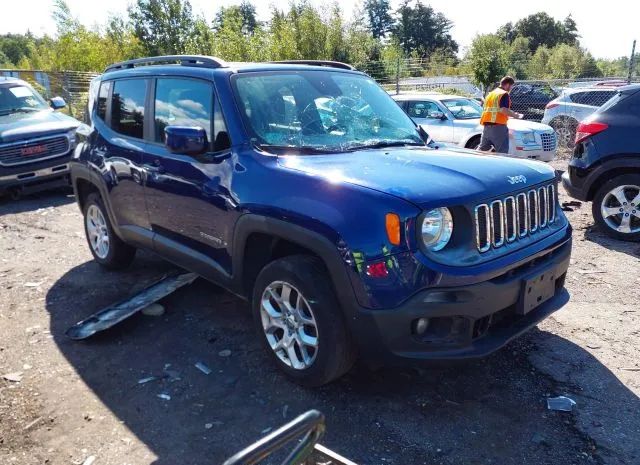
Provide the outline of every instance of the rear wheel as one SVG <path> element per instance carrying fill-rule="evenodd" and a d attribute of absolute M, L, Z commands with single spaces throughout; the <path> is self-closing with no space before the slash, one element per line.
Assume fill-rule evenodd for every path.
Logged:
<path fill-rule="evenodd" d="M 473 137 L 466 143 L 465 148 L 469 149 L 476 150 L 480 144 L 481 136 L 478 135 Z"/>
<path fill-rule="evenodd" d="M 127 267 L 132 261 L 137 250 L 123 242 L 114 232 L 102 200 L 97 193 L 92 193 L 87 196 L 84 206 L 85 231 L 90 250 L 95 260 L 101 265 L 109 269 L 121 269 Z"/>
<path fill-rule="evenodd" d="M 629 174 L 619 176 L 605 183 L 597 192 L 594 198 L 592 206 L 593 216 L 600 229 L 610 236 L 619 239 L 627 241 L 640 241 L 640 174 Z"/>
<path fill-rule="evenodd" d="M 572 118 L 558 118 L 551 121 L 550 125 L 555 131 L 558 143 L 558 146 L 571 149 L 575 146 L 575 139 L 578 122 Z"/>
<path fill-rule="evenodd" d="M 348 371 L 355 360 L 355 352 L 327 272 L 320 260 L 314 257 L 305 255 L 295 255 L 276 260 L 266 266 L 259 274 L 254 287 L 252 307 L 255 323 L 265 347 L 278 367 L 297 383 L 307 386 L 318 386 L 331 382 Z"/>

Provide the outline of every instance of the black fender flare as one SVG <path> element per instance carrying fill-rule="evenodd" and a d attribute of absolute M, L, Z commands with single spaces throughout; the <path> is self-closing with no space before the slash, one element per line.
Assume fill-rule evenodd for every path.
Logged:
<path fill-rule="evenodd" d="M 612 174 L 613 171 L 619 171 L 628 170 L 640 172 L 640 154 L 636 155 L 629 154 L 627 155 L 622 155 L 611 158 L 601 163 L 590 172 L 586 178 L 583 185 L 583 192 L 586 193 L 585 197 L 588 201 L 593 200 L 596 190 L 605 182 L 617 175 Z"/>
<path fill-rule="evenodd" d="M 251 234 L 260 233 L 268 235 L 291 242 L 309 250 L 322 259 L 329 273 L 337 297 L 345 313 L 345 317 L 357 308 L 357 303 L 350 273 L 354 273 L 342 254 L 336 241 L 330 240 L 327 236 L 297 224 L 262 215 L 249 213 L 241 216 L 237 221 L 234 229 L 233 242 L 232 263 L 234 288 L 239 291 L 243 288 L 244 257 L 247 240 Z"/>

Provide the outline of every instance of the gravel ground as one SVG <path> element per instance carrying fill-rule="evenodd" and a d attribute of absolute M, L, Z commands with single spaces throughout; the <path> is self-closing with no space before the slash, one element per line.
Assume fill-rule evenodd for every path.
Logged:
<path fill-rule="evenodd" d="M 328 430 L 322 443 L 360 464 L 640 464 L 640 308 L 639 245 L 612 241 L 593 228 L 589 203 L 567 213 L 576 231 L 573 258 L 567 285 L 572 296 L 569 305 L 519 340 L 483 361 L 425 370 L 386 370 L 371 372 L 360 365 L 337 383 L 312 391 L 293 385 L 276 372 L 255 338 L 247 305 L 202 279 L 163 300 L 167 313 L 158 317 L 140 315 L 86 342 L 72 342 L 63 333 L 76 321 L 141 288 L 172 268 L 152 254 L 140 253 L 131 268 L 121 273 L 106 272 L 93 263 L 83 236 L 81 216 L 70 194 L 57 192 L 0 204 L 0 464 L 81 464 L 92 455 L 96 465 L 152 464 L 159 465 L 223 463 L 224 459 L 286 421 L 313 407 L 326 413 Z M 554 412 L 546 409 L 546 396 L 568 395 L 578 403 L 572 413 Z M 208 376 L 193 367 L 199 361 L 213 369 Z M 158 379 L 141 384 L 137 381 L 152 375 Z"/>

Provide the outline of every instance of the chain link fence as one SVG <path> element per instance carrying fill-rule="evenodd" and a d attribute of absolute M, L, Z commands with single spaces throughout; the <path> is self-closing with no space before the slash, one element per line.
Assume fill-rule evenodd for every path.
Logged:
<path fill-rule="evenodd" d="M 88 95 L 90 81 L 99 74 L 89 72 L 67 71 L 16 70 L 5 69 L 0 71 L 0 76 L 6 76 L 15 77 L 29 82 L 41 95 L 47 99 L 57 96 L 63 97 L 67 104 L 66 112 L 76 118 L 83 119 Z"/>

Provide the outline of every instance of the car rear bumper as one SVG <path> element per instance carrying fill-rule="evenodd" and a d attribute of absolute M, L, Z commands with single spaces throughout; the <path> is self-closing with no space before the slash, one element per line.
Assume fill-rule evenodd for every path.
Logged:
<path fill-rule="evenodd" d="M 582 201 L 586 201 L 587 194 L 584 189 L 579 186 L 574 185 L 571 179 L 569 171 L 567 171 L 562 174 L 562 184 L 564 188 L 571 197 Z"/>
<path fill-rule="evenodd" d="M 414 364 L 423 361 L 445 361 L 484 357 L 497 350 L 559 309 L 568 301 L 568 292 L 563 288 L 571 253 L 571 239 L 561 246 L 541 258 L 532 261 L 495 279 L 472 285 L 449 288 L 432 289 L 419 293 L 398 308 L 379 310 L 360 309 L 357 314 L 357 324 L 353 326 L 362 357 L 371 363 L 383 365 Z M 549 289 L 553 296 L 525 314 L 523 308 L 525 282 L 539 276 L 551 281 Z M 428 319 L 428 329 L 421 335 L 417 335 L 416 324 L 420 318 Z"/>

